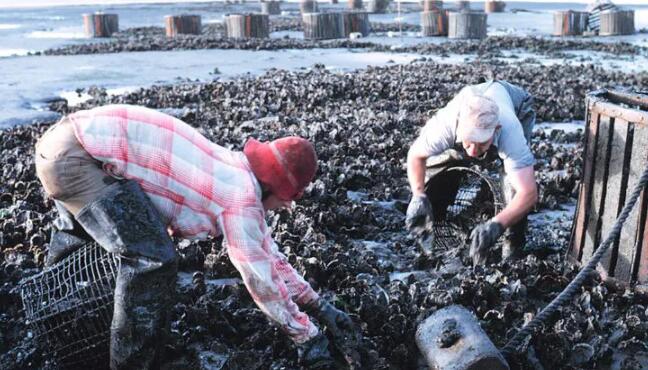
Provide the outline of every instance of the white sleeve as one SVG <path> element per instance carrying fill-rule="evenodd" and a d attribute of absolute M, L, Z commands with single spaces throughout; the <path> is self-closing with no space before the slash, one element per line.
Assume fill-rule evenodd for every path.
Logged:
<path fill-rule="evenodd" d="M 456 129 L 461 98 L 461 93 L 454 98 L 443 108 L 427 121 L 418 138 L 415 140 L 410 149 L 415 155 L 422 157 L 428 157 L 438 155 L 454 146 L 456 139 Z"/>

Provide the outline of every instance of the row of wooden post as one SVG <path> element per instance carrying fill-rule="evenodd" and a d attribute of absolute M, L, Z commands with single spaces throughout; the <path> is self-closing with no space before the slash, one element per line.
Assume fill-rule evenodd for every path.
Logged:
<path fill-rule="evenodd" d="M 83 14 L 84 27 L 85 34 L 89 37 L 110 37 L 114 33 L 119 31 L 118 14 L 96 13 L 93 14 Z M 166 35 L 173 38 L 179 34 L 200 34 L 202 26 L 201 23 L 201 17 L 198 15 L 188 15 L 184 14 L 175 16 L 165 16 L 165 23 Z"/>
<path fill-rule="evenodd" d="M 625 35 L 633 34 L 635 32 L 634 17 L 634 10 L 608 10 L 600 13 L 600 29 L 598 34 L 602 36 Z M 573 36 L 582 35 L 587 31 L 589 12 L 566 10 L 568 11 L 558 11 L 554 13 L 554 29 L 553 34 L 557 36 Z"/>

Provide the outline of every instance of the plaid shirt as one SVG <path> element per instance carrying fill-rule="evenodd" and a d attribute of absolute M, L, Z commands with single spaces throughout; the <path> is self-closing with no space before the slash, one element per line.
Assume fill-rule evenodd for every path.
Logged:
<path fill-rule="evenodd" d="M 229 258 L 240 273 L 249 292 L 261 310 L 274 321 L 298 344 L 317 335 L 318 329 L 298 307 L 296 303 L 303 304 L 318 298 L 317 294 L 292 267 L 273 241 L 264 218 L 265 214 L 261 199 L 261 187 L 254 175 L 244 154 L 228 150 L 209 141 L 196 130 L 185 123 L 173 117 L 147 108 L 124 105 L 111 105 L 75 113 L 70 116 L 78 141 L 91 156 L 103 163 L 104 170 L 114 176 L 137 181 L 148 195 L 173 235 L 194 239 L 223 234 Z"/>

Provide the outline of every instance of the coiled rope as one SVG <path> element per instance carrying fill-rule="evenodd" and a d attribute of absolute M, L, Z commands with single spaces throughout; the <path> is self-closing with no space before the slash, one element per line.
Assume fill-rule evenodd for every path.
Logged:
<path fill-rule="evenodd" d="M 526 337 L 534 333 L 539 326 L 548 322 L 553 313 L 560 307 L 572 299 L 593 271 L 600 260 L 607 251 L 609 247 L 619 236 L 622 228 L 626 220 L 634 206 L 641 192 L 648 182 L 648 165 L 641 176 L 631 195 L 627 200 L 611 231 L 606 238 L 598 247 L 590 260 L 587 264 L 577 275 L 569 285 L 551 302 L 532 320 L 528 323 L 502 348 L 501 352 L 506 356 L 516 353 L 518 349 Z"/>

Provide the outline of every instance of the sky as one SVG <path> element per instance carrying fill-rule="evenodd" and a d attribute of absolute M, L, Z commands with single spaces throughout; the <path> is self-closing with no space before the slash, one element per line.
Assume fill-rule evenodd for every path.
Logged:
<path fill-rule="evenodd" d="M 58 5 L 80 5 L 103 4 L 117 4 L 140 3 L 160 3 L 197 2 L 206 2 L 211 0 L 84 0 L 0 0 L 0 8 L 23 7 L 44 7 Z M 580 3 L 587 4 L 592 0 L 512 0 L 516 2 L 538 2 L 553 3 L 557 2 L 568 3 Z M 648 0 L 613 0 L 614 3 L 619 4 L 648 4 Z M 403 0 L 405 2 L 414 1 L 416 0 Z M 291 2 L 296 2 L 299 0 L 288 0 Z M 346 0 L 339 0 L 342 2 Z"/>

